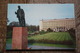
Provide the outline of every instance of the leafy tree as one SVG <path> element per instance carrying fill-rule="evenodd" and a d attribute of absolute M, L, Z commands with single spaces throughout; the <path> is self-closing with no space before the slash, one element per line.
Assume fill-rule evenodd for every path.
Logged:
<path fill-rule="evenodd" d="M 38 33 L 43 34 L 47 33 L 43 30 L 42 30 Z"/>
<path fill-rule="evenodd" d="M 53 32 L 53 30 L 49 28 L 48 27 L 47 32 Z"/>
<path fill-rule="evenodd" d="M 7 22 L 9 22 L 9 19 L 7 17 Z"/>
<path fill-rule="evenodd" d="M 27 25 L 28 31 L 33 31 L 31 32 L 38 31 L 39 31 L 39 26 L 32 25 L 28 25 L 28 27 Z"/>
<path fill-rule="evenodd" d="M 76 30 L 72 28 L 68 30 L 69 33 L 74 40 L 76 40 L 75 31 Z"/>
<path fill-rule="evenodd" d="M 14 21 L 10 23 L 9 26 L 19 26 L 19 22 L 16 22 Z"/>
<path fill-rule="evenodd" d="M 13 27 L 11 26 L 7 26 L 7 38 L 12 38 L 12 33 Z"/>

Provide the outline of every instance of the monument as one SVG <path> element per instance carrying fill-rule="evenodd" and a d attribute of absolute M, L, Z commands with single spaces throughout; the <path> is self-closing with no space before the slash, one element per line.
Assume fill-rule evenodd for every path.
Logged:
<path fill-rule="evenodd" d="M 25 27 L 25 14 L 23 8 L 22 10 L 20 6 L 18 6 L 18 8 L 17 12 L 14 13 L 16 14 L 19 21 L 20 28 L 21 26 L 24 27 Z"/>
<path fill-rule="evenodd" d="M 14 13 L 16 14 L 19 21 L 19 25 L 21 26 L 17 27 L 13 27 L 12 42 L 12 49 L 27 49 L 28 47 L 27 48 L 28 43 L 27 36 L 28 38 L 27 27 L 25 25 L 25 14 L 23 8 L 22 10 L 20 6 L 18 6 L 18 8 L 17 12 Z"/>

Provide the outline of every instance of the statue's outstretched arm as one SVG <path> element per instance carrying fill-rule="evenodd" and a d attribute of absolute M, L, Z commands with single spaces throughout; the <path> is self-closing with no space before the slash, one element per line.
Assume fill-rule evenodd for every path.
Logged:
<path fill-rule="evenodd" d="M 14 13 L 17 14 L 17 12 Z"/>

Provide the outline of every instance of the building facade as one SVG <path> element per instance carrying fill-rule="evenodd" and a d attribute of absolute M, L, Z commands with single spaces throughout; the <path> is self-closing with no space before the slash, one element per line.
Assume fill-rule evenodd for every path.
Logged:
<path fill-rule="evenodd" d="M 66 31 L 72 28 L 75 28 L 75 19 L 73 18 L 67 18 L 65 19 L 58 19 L 46 20 L 41 20 L 40 23 L 40 32 L 42 30 L 47 31 L 48 27 L 49 28 L 56 32 L 62 31 Z"/>

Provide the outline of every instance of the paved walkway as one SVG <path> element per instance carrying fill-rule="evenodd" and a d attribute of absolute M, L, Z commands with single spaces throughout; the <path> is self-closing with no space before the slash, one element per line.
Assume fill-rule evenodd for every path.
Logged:
<path fill-rule="evenodd" d="M 28 47 L 32 49 L 75 49 L 73 48 L 68 48 L 56 47 L 45 46 L 41 46 L 29 45 Z M 11 44 L 6 44 L 6 49 L 11 49 L 12 48 Z"/>
<path fill-rule="evenodd" d="M 73 48 L 68 48 L 56 47 L 44 46 L 39 46 L 31 45 L 33 46 L 28 46 L 32 49 L 75 49 Z"/>

